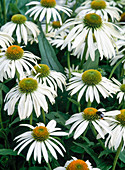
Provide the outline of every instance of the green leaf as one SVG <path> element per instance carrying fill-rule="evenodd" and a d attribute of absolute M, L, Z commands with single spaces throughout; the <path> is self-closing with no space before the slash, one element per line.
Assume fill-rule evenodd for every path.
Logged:
<path fill-rule="evenodd" d="M 21 14 L 25 15 L 25 13 L 29 8 L 29 7 L 25 5 L 30 2 L 32 1 L 30 0 L 18 0 L 18 2 L 17 6 Z"/>
<path fill-rule="evenodd" d="M 84 152 L 84 150 L 80 149 L 82 148 L 77 146 L 73 146 L 70 148 L 72 152 L 73 151 L 75 153 L 83 154 Z"/>
<path fill-rule="evenodd" d="M 0 90 L 0 107 L 2 107 L 3 99 L 2 90 Z"/>
<path fill-rule="evenodd" d="M 119 158 L 121 161 L 125 163 L 125 149 L 124 151 L 120 153 Z"/>
<path fill-rule="evenodd" d="M 17 155 L 17 151 L 13 151 L 12 149 L 0 149 L 0 155 L 11 155 L 16 156 Z"/>
<path fill-rule="evenodd" d="M 51 112 L 48 114 L 46 114 L 46 117 L 50 120 L 54 119 L 55 121 L 56 119 L 56 122 L 66 127 L 67 128 L 69 127 L 65 126 L 65 123 L 68 118 L 69 118 L 68 114 L 67 114 L 60 112 Z"/>
<path fill-rule="evenodd" d="M 12 149 L 0 149 L 0 155 L 8 155 L 17 156 L 17 151 L 13 151 Z M 26 157 L 24 155 L 20 154 L 18 155 L 24 157 Z"/>
<path fill-rule="evenodd" d="M 29 167 L 29 170 L 44 170 L 46 169 L 42 167 L 38 167 L 34 166 L 35 167 Z"/>
<path fill-rule="evenodd" d="M 10 127 L 14 124 L 20 122 L 20 118 L 18 116 L 10 125 L 9 123 L 9 127 Z"/>
<path fill-rule="evenodd" d="M 73 142 L 75 144 L 78 146 L 79 146 L 84 149 L 85 152 L 89 154 L 96 163 L 97 165 L 98 163 L 97 154 L 91 149 L 93 148 L 91 148 L 86 144 L 84 144 Z"/>
<path fill-rule="evenodd" d="M 41 55 L 41 63 L 43 64 L 47 64 L 50 68 L 54 70 L 63 72 L 63 68 L 59 62 L 56 56 L 55 52 L 53 48 L 49 43 L 45 36 L 41 27 L 41 24 L 39 24 L 40 31 L 41 31 L 38 37 L 39 43 L 39 48 Z"/>
<path fill-rule="evenodd" d="M 87 61 L 83 64 L 83 68 L 84 70 L 93 69 L 97 69 L 98 68 L 99 60 L 99 54 L 97 50 L 95 53 L 95 59 L 96 60 L 92 61 L 90 55 Z"/>
<path fill-rule="evenodd" d="M 99 158 L 105 155 L 106 156 L 110 154 L 111 153 L 113 153 L 116 152 L 107 148 L 105 149 L 107 150 L 102 151 L 99 156 Z"/>
<path fill-rule="evenodd" d="M 94 146 L 94 142 L 88 141 L 90 140 L 86 137 L 82 137 L 83 141 L 84 139 L 88 145 L 89 146 Z"/>
<path fill-rule="evenodd" d="M 96 152 L 95 154 L 95 151 L 91 148 L 89 148 L 91 147 L 87 145 L 89 144 L 86 144 L 82 143 L 84 144 L 73 142 L 75 144 L 80 147 L 84 149 L 85 152 L 91 156 L 91 157 L 95 162 L 98 168 L 100 168 L 102 170 L 108 170 L 113 166 L 111 165 L 110 165 L 108 161 L 104 161 L 104 159 L 98 159 L 98 156 Z"/>
<path fill-rule="evenodd" d="M 10 0 L 5 0 L 6 6 L 6 13 L 7 13 L 10 2 Z"/>
<path fill-rule="evenodd" d="M 68 98 L 68 100 L 72 102 L 74 104 L 78 106 L 80 106 L 80 103 L 74 100 L 75 99 Z"/>
<path fill-rule="evenodd" d="M 4 84 L 3 85 L 2 90 L 6 93 L 8 93 L 10 89 Z"/>

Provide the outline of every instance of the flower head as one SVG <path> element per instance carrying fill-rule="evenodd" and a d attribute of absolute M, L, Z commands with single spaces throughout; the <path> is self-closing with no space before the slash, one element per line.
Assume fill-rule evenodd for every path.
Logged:
<path fill-rule="evenodd" d="M 71 78 L 69 83 L 68 84 L 67 90 L 71 90 L 70 94 L 71 96 L 77 93 L 78 91 L 78 101 L 80 101 L 84 93 L 86 93 L 85 96 L 87 103 L 90 98 L 91 103 L 92 102 L 93 102 L 95 97 L 95 99 L 99 104 L 100 102 L 99 92 L 101 93 L 104 98 L 111 96 L 112 96 L 111 93 L 116 93 L 115 86 L 110 80 L 105 77 L 104 78 L 98 70 L 90 69 L 91 70 L 87 70 L 82 73 L 80 73 L 72 72 L 73 77 Z"/>
<path fill-rule="evenodd" d="M 49 151 L 55 159 L 57 159 L 57 155 L 55 151 L 56 151 L 62 156 L 64 156 L 62 150 L 65 152 L 65 149 L 61 143 L 56 139 L 53 137 L 60 136 L 66 136 L 67 134 L 66 132 L 58 131 L 62 129 L 58 128 L 56 128 L 56 122 L 55 120 L 51 120 L 47 125 L 46 127 L 45 124 L 41 123 L 37 123 L 37 126 L 35 127 L 31 126 L 33 125 L 26 124 L 22 124 L 19 126 L 26 126 L 32 129 L 32 130 L 26 132 L 16 137 L 14 140 L 17 140 L 17 142 L 21 142 L 13 149 L 15 150 L 20 147 L 18 154 L 29 144 L 30 144 L 29 150 L 28 150 L 26 159 L 28 162 L 30 158 L 33 152 L 34 152 L 34 158 L 35 162 L 38 158 L 38 163 L 41 164 L 41 156 L 43 155 L 44 158 L 47 163 L 48 163 L 49 159 L 48 152 Z"/>
<path fill-rule="evenodd" d="M 61 48 L 63 49 L 64 48 L 68 45 L 66 44 L 72 44 L 72 50 L 74 50 L 74 52 L 72 53 L 76 54 L 82 58 L 84 50 L 87 50 L 85 58 L 86 58 L 87 61 L 89 55 L 94 62 L 95 58 L 95 54 L 96 50 L 98 50 L 100 54 L 102 60 L 104 55 L 107 59 L 114 57 L 112 56 L 115 56 L 115 52 L 116 44 L 115 45 L 116 38 L 123 39 L 124 39 L 124 36 L 121 35 L 122 29 L 114 24 L 102 20 L 102 19 L 98 14 L 94 13 L 88 13 L 90 14 L 86 14 L 83 18 L 76 18 L 70 19 L 65 23 L 62 26 L 57 32 L 57 34 L 61 33 L 61 31 L 66 29 L 69 28 L 70 28 L 70 30 L 66 38 L 65 39 Z"/>
<path fill-rule="evenodd" d="M 66 78 L 65 75 L 64 75 L 61 73 L 50 69 L 48 65 L 44 64 L 38 64 L 36 65 L 35 65 L 33 70 L 31 72 L 31 77 L 35 77 L 38 81 L 39 83 L 43 84 L 43 83 L 47 85 L 57 91 L 57 87 L 59 87 L 63 92 L 63 84 L 65 87 L 66 83 L 66 80 L 65 82 Z"/>
<path fill-rule="evenodd" d="M 111 133 L 107 138 L 105 142 L 105 146 L 108 146 L 110 148 L 114 148 L 116 151 L 122 141 L 122 151 L 125 147 L 125 109 L 121 109 L 123 110 L 118 111 L 120 110 L 109 112 L 106 113 L 107 116 L 112 118 L 111 122 L 110 120 L 110 125 Z"/>
<path fill-rule="evenodd" d="M 61 11 L 65 13 L 66 13 L 69 17 L 72 10 L 68 9 L 70 8 L 64 7 L 63 7 L 57 4 L 56 1 L 57 0 L 42 0 L 39 2 L 35 1 L 29 2 L 31 3 L 26 4 L 27 6 L 32 5 L 36 5 L 30 9 L 26 12 L 26 15 L 30 13 L 30 17 L 34 15 L 34 19 L 35 21 L 38 17 L 40 22 L 41 21 L 42 21 L 46 15 L 47 22 L 48 24 L 53 16 L 54 21 L 55 21 L 59 20 L 62 25 L 61 15 L 60 17 L 60 14 L 56 11 Z"/>
<path fill-rule="evenodd" d="M 93 12 L 91 13 L 95 13 L 101 16 L 101 18 L 104 18 L 102 19 L 108 21 L 109 17 L 109 15 L 113 22 L 115 18 L 116 19 L 119 20 L 120 18 L 120 17 L 119 13 L 123 12 L 118 8 L 116 7 L 112 7 L 109 2 L 107 2 L 104 0 L 88 0 L 84 2 L 81 6 L 77 8 L 75 12 L 76 12 L 78 17 L 82 17 L 87 14 Z"/>
<path fill-rule="evenodd" d="M 114 78 L 111 79 L 116 83 L 117 97 L 119 100 L 119 105 L 122 101 L 125 102 L 125 80 L 123 80 L 123 83 L 121 83 L 117 80 Z"/>
<path fill-rule="evenodd" d="M 104 138 L 104 134 L 105 135 L 103 131 L 104 130 L 108 133 L 110 133 L 110 131 L 108 127 L 109 127 L 108 123 L 105 120 L 105 114 L 104 109 L 101 109 L 97 110 L 96 108 L 90 107 L 83 110 L 85 111 L 78 113 L 77 113 L 71 116 L 71 118 L 66 121 L 66 125 L 68 125 L 72 123 L 73 123 L 73 124 L 70 129 L 69 134 L 71 134 L 76 127 L 76 129 L 74 135 L 74 139 L 77 139 L 83 132 L 84 134 L 84 132 L 89 124 L 92 124 L 96 130 L 100 135 L 103 139 Z M 102 112 L 100 113 L 104 116 L 100 116 L 99 112 Z M 106 119 L 108 119 L 107 117 Z"/>
<path fill-rule="evenodd" d="M 0 53 L 0 65 L 1 63 L 0 72 L 1 72 L 0 76 L 0 80 L 3 81 L 3 78 L 7 79 L 8 78 L 14 78 L 14 77 L 16 73 L 16 70 L 19 74 L 19 78 L 21 79 L 25 77 L 25 70 L 28 74 L 30 73 L 30 69 L 34 69 L 32 65 L 31 64 L 31 63 L 36 64 L 37 64 L 36 58 L 37 59 L 41 59 L 30 52 L 26 51 L 24 51 L 20 46 L 16 45 L 11 45 L 13 46 L 10 46 L 4 50 Z"/>
<path fill-rule="evenodd" d="M 13 43 L 14 39 L 8 34 L 4 32 L 1 32 L 0 30 L 0 47 L 5 48 L 9 46 Z"/>
<path fill-rule="evenodd" d="M 58 169 L 63 170 L 101 170 L 97 168 L 94 168 L 92 167 L 90 162 L 88 160 L 86 161 L 81 160 L 74 157 L 73 156 L 71 160 L 66 162 L 64 166 L 65 167 L 58 167 L 53 170 L 60 170 Z"/>
<path fill-rule="evenodd" d="M 22 41 L 23 39 L 23 41 L 26 46 L 29 41 L 33 42 L 31 41 L 36 41 L 37 37 L 38 36 L 40 31 L 39 30 L 37 25 L 30 21 L 27 21 L 27 20 L 26 16 L 25 16 L 21 14 L 16 14 L 12 16 L 11 21 L 7 23 L 3 26 L 2 25 L 1 30 L 7 33 L 11 36 L 15 35 L 14 34 L 15 31 L 16 33 L 17 42 L 20 44 Z"/>
<path fill-rule="evenodd" d="M 21 80 L 18 85 L 11 89 L 7 94 L 4 101 L 6 102 L 5 105 L 4 110 L 6 110 L 8 111 L 8 115 L 12 115 L 14 112 L 16 103 L 18 102 L 18 110 L 19 116 L 21 120 L 29 117 L 31 114 L 34 107 L 34 109 L 38 118 L 41 114 L 40 110 L 41 106 L 45 112 L 48 112 L 48 104 L 46 98 L 47 97 L 52 104 L 55 102 L 55 99 L 54 99 L 57 94 L 56 93 L 53 89 L 44 84 L 39 84 L 36 79 L 30 78 L 25 78 Z"/>

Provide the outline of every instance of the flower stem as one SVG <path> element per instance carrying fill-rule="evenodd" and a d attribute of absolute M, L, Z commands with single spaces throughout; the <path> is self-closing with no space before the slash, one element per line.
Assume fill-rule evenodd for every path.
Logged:
<path fill-rule="evenodd" d="M 48 24 L 46 20 L 46 33 L 48 33 Z"/>
<path fill-rule="evenodd" d="M 1 109 L 0 110 L 0 120 L 1 128 L 3 129 L 4 128 L 3 125 L 2 120 Z"/>
<path fill-rule="evenodd" d="M 113 166 L 112 170 L 116 170 L 115 169 L 117 162 L 121 149 L 123 145 L 123 139 L 122 139 L 120 144 L 118 148 L 114 159 Z"/>
<path fill-rule="evenodd" d="M 18 80 L 19 83 L 20 81 L 20 75 L 18 71 L 16 69 L 16 76 Z"/>
<path fill-rule="evenodd" d="M 67 62 L 69 73 L 69 80 L 71 78 L 71 74 L 70 63 L 70 53 L 67 49 Z"/>
<path fill-rule="evenodd" d="M 49 169 L 49 170 L 53 170 L 52 169 L 49 163 L 47 163 L 47 165 Z"/>
<path fill-rule="evenodd" d="M 4 22 L 5 24 L 7 20 L 6 11 L 6 2 L 7 1 L 3 0 L 3 12 L 4 18 Z"/>
<path fill-rule="evenodd" d="M 33 117 L 33 113 L 31 113 L 30 118 L 30 125 L 32 125 Z"/>
<path fill-rule="evenodd" d="M 117 63 L 113 68 L 109 76 L 109 80 L 111 78 L 115 70 L 119 65 L 125 58 L 124 56 L 121 60 L 120 59 L 118 63 L 117 61 Z"/>
<path fill-rule="evenodd" d="M 79 64 L 79 69 L 83 69 L 83 66 L 85 59 L 88 46 L 87 47 L 87 42 L 86 42 L 83 55 L 80 65 Z"/>
<path fill-rule="evenodd" d="M 46 122 L 45 113 L 43 109 L 42 110 L 43 121 L 45 125 Z"/>
<path fill-rule="evenodd" d="M 97 134 L 97 133 L 93 125 L 91 124 L 90 124 L 92 131 L 96 138 Z M 98 139 L 98 141 L 104 150 L 106 149 L 102 141 L 100 140 L 102 139 Z"/>
<path fill-rule="evenodd" d="M 91 102 L 89 98 L 87 105 L 87 107 L 91 107 Z"/>

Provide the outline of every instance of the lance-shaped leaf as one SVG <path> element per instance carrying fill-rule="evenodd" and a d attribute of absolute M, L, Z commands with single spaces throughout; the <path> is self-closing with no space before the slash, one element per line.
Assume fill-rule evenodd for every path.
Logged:
<path fill-rule="evenodd" d="M 41 63 L 43 64 L 47 64 L 50 68 L 54 70 L 63 72 L 63 68 L 59 62 L 56 56 L 55 52 L 53 48 L 48 41 L 45 36 L 40 24 L 39 23 L 40 33 L 38 37 L 39 43 L 39 48 L 41 55 Z"/>

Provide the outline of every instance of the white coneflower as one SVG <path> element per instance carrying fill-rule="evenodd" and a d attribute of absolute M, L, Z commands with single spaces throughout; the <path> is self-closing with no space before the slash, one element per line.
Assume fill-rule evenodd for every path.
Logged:
<path fill-rule="evenodd" d="M 52 46 L 56 46 L 56 48 L 60 48 L 62 50 L 67 46 L 64 46 L 64 44 L 65 40 L 69 33 L 69 30 L 67 29 L 62 31 L 58 34 L 55 34 L 55 36 L 53 36 L 53 39 L 49 41 L 52 45 Z M 68 52 L 69 51 L 73 50 L 72 49 L 72 43 L 71 42 L 67 43 Z"/>
<path fill-rule="evenodd" d="M 86 161 L 80 160 L 82 159 L 77 159 L 76 157 L 72 157 L 72 159 L 71 160 L 66 162 L 64 166 L 65 167 L 58 167 L 53 170 L 101 170 L 98 168 L 94 168 L 92 167 L 90 162 L 88 160 Z"/>
<path fill-rule="evenodd" d="M 6 23 L 5 25 L 1 27 L 1 30 L 7 33 L 12 36 L 13 36 L 14 32 L 16 32 L 17 43 L 18 41 L 19 45 L 22 41 L 23 39 L 24 44 L 27 45 L 28 41 L 36 41 L 37 37 L 38 36 L 40 32 L 37 25 L 30 21 L 27 21 L 27 19 L 24 15 L 20 14 L 16 14 L 11 17 L 11 21 Z"/>
<path fill-rule="evenodd" d="M 90 13 L 95 13 L 101 16 L 101 18 L 102 18 L 107 21 L 108 21 L 109 17 L 109 15 L 113 22 L 115 18 L 116 19 L 119 20 L 120 18 L 120 17 L 119 13 L 123 13 L 122 12 L 119 8 L 110 6 L 110 3 L 103 0 L 87 0 L 86 2 L 81 5 L 81 6 L 77 8 L 75 12 L 79 14 L 76 16 L 81 17 L 82 17 L 87 14 Z"/>
<path fill-rule="evenodd" d="M 79 66 L 78 65 L 76 66 L 73 64 L 70 68 L 71 73 L 74 72 L 79 72 L 78 68 Z M 69 69 L 65 67 L 64 73 L 65 72 L 66 73 L 66 77 L 69 78 Z M 83 72 L 83 71 L 82 70 L 82 72 Z"/>
<path fill-rule="evenodd" d="M 84 133 L 89 124 L 92 124 L 93 126 L 101 137 L 104 138 L 104 134 L 105 135 L 103 131 L 105 130 L 107 133 L 111 133 L 109 128 L 109 124 L 105 121 L 105 117 L 104 118 L 103 120 L 103 116 L 105 116 L 105 113 L 106 112 L 102 112 L 106 109 L 98 109 L 98 110 L 92 107 L 90 107 L 85 109 L 83 110 L 85 111 L 78 113 L 77 113 L 71 116 L 71 118 L 70 118 L 66 121 L 66 125 L 68 125 L 72 123 L 73 123 L 73 124 L 70 129 L 69 134 L 71 134 L 76 127 L 76 129 L 74 135 L 74 139 L 77 139 L 80 135 Z M 99 113 L 101 112 L 101 114 L 97 114 Z M 100 116 L 103 115 L 102 117 Z M 107 117 L 106 120 L 108 119 Z"/>
<path fill-rule="evenodd" d="M 124 40 L 118 40 L 116 43 L 118 49 L 118 53 L 116 50 L 116 56 L 114 57 L 110 60 L 111 64 L 111 66 L 115 64 L 120 60 L 123 60 L 121 62 L 123 63 L 123 67 L 125 70 L 125 59 L 124 54 L 125 56 L 125 50 L 124 46 L 125 42 Z"/>
<path fill-rule="evenodd" d="M 39 83 L 43 84 L 43 83 L 56 90 L 57 92 L 57 87 L 59 87 L 63 92 L 63 84 L 65 87 L 66 83 L 66 79 L 65 75 L 60 72 L 54 71 L 56 70 L 52 70 L 45 64 L 38 64 L 36 65 L 35 65 L 33 70 L 31 71 L 31 75 L 35 77 L 37 78 L 35 79 L 37 79 Z"/>
<path fill-rule="evenodd" d="M 4 32 L 1 32 L 0 30 L 0 47 L 5 48 L 11 45 L 14 41 L 14 39 L 8 34 Z"/>
<path fill-rule="evenodd" d="M 30 13 L 30 17 L 34 15 L 34 19 L 35 21 L 38 17 L 39 21 L 42 21 L 46 15 L 46 18 L 48 24 L 53 16 L 54 21 L 55 21 L 59 20 L 62 25 L 62 20 L 60 14 L 59 15 L 58 11 L 61 11 L 65 13 L 69 16 L 71 15 L 69 14 L 73 11 L 72 10 L 66 7 L 63 7 L 57 4 L 56 5 L 56 0 L 41 0 L 40 2 L 38 1 L 31 1 L 30 3 L 26 4 L 27 6 L 34 5 L 36 5 L 30 9 L 26 12 L 26 15 Z"/>
<path fill-rule="evenodd" d="M 116 85 L 117 93 L 117 97 L 119 100 L 119 105 L 123 100 L 125 103 L 125 79 L 123 79 L 123 83 L 121 83 L 117 80 L 114 78 L 111 79 L 116 83 L 117 87 Z"/>
<path fill-rule="evenodd" d="M 117 92 L 115 88 L 116 86 L 117 85 L 113 84 L 111 80 L 107 79 L 107 78 L 102 76 L 100 72 L 97 70 L 91 69 L 86 71 L 85 71 L 82 73 L 80 73 L 72 72 L 73 77 L 69 80 L 70 82 L 68 84 L 67 91 L 71 90 L 70 93 L 71 96 L 77 93 L 78 93 L 78 102 L 80 101 L 83 95 L 84 94 L 85 94 L 85 98 L 88 103 L 89 99 L 91 103 L 92 101 L 93 103 L 94 99 L 97 101 L 97 103 L 100 103 L 100 93 L 105 98 L 111 96 L 112 96 L 111 93 L 115 93 Z"/>
<path fill-rule="evenodd" d="M 107 59 L 114 57 L 112 56 L 115 56 L 115 51 L 116 43 L 115 45 L 116 38 L 124 39 L 124 35 L 123 37 L 118 30 L 121 31 L 123 30 L 119 27 L 109 22 L 103 21 L 100 16 L 94 13 L 90 13 L 81 18 L 76 18 L 70 19 L 65 23 L 62 26 L 57 33 L 59 33 L 63 30 L 72 26 L 74 27 L 69 31 L 69 32 L 63 43 L 62 49 L 63 48 L 64 48 L 68 45 L 66 44 L 72 43 L 72 49 L 74 49 L 75 50 L 77 55 L 82 55 L 85 48 L 87 48 L 86 60 L 89 53 L 92 60 L 95 60 L 95 52 L 97 48 L 99 52 L 102 60 L 104 55 Z M 80 47 L 83 47 L 83 50 L 78 50 L 82 48 Z"/>
<path fill-rule="evenodd" d="M 38 160 L 38 163 L 41 164 L 42 155 L 46 162 L 48 163 L 49 159 L 48 150 L 54 158 L 57 159 L 57 155 L 55 151 L 56 151 L 62 156 L 64 156 L 62 150 L 65 152 L 66 152 L 65 148 L 63 146 L 55 137 L 58 136 L 64 136 L 68 135 L 66 132 L 58 131 L 62 129 L 58 128 L 56 128 L 56 122 L 55 120 L 51 120 L 47 125 L 46 127 L 45 124 L 41 123 L 37 123 L 37 126 L 35 127 L 31 126 L 33 125 L 26 124 L 22 124 L 19 126 L 24 126 L 28 127 L 33 130 L 30 130 L 16 137 L 14 140 L 18 140 L 16 141 L 20 143 L 13 149 L 15 150 L 20 147 L 18 154 L 20 154 L 20 153 L 26 146 L 30 144 L 30 146 L 28 150 L 26 159 L 28 162 L 30 158 L 33 152 L 34 152 L 34 156 L 33 156 L 35 161 Z"/>
<path fill-rule="evenodd" d="M 28 73 L 28 74 L 30 73 L 30 69 L 33 69 L 33 65 L 32 67 L 31 63 L 36 64 L 37 64 L 37 59 L 41 59 L 30 52 L 28 51 L 24 51 L 20 46 L 16 45 L 12 45 L 0 53 L 0 66 L 1 64 L 0 71 L 0 81 L 3 81 L 3 78 L 7 79 L 10 78 L 14 78 L 16 71 L 19 73 L 19 78 L 21 79 L 25 77 L 25 71 L 29 72 Z"/>
<path fill-rule="evenodd" d="M 122 141 L 121 149 L 122 147 L 122 151 L 125 147 L 125 109 L 123 109 L 119 111 L 112 111 L 111 115 L 109 111 L 109 114 L 107 111 L 106 115 L 110 117 L 113 117 L 114 120 L 110 121 L 110 125 L 111 133 L 107 138 L 105 142 L 105 146 L 108 146 L 110 148 L 115 148 L 113 149 L 117 150 Z"/>
<path fill-rule="evenodd" d="M 52 104 L 55 102 L 55 99 L 54 99 L 57 94 L 56 93 L 53 89 L 49 87 L 44 84 L 39 84 L 36 79 L 30 78 L 23 78 L 19 83 L 19 84 L 14 87 L 6 94 L 5 99 L 4 101 L 6 102 L 5 105 L 4 110 L 7 110 L 8 114 L 8 115 L 12 115 L 14 112 L 16 103 L 18 102 L 18 113 L 21 120 L 29 117 L 32 113 L 32 112 L 34 108 L 37 117 L 39 117 L 41 114 L 40 108 L 41 108 L 46 112 L 48 112 L 48 104 L 46 98 L 47 97 Z"/>
<path fill-rule="evenodd" d="M 113 7 L 117 6 L 121 8 L 123 8 L 123 7 L 125 4 L 125 0 L 118 0 L 114 1 L 110 0 L 107 0 L 111 6 L 115 6 Z"/>

